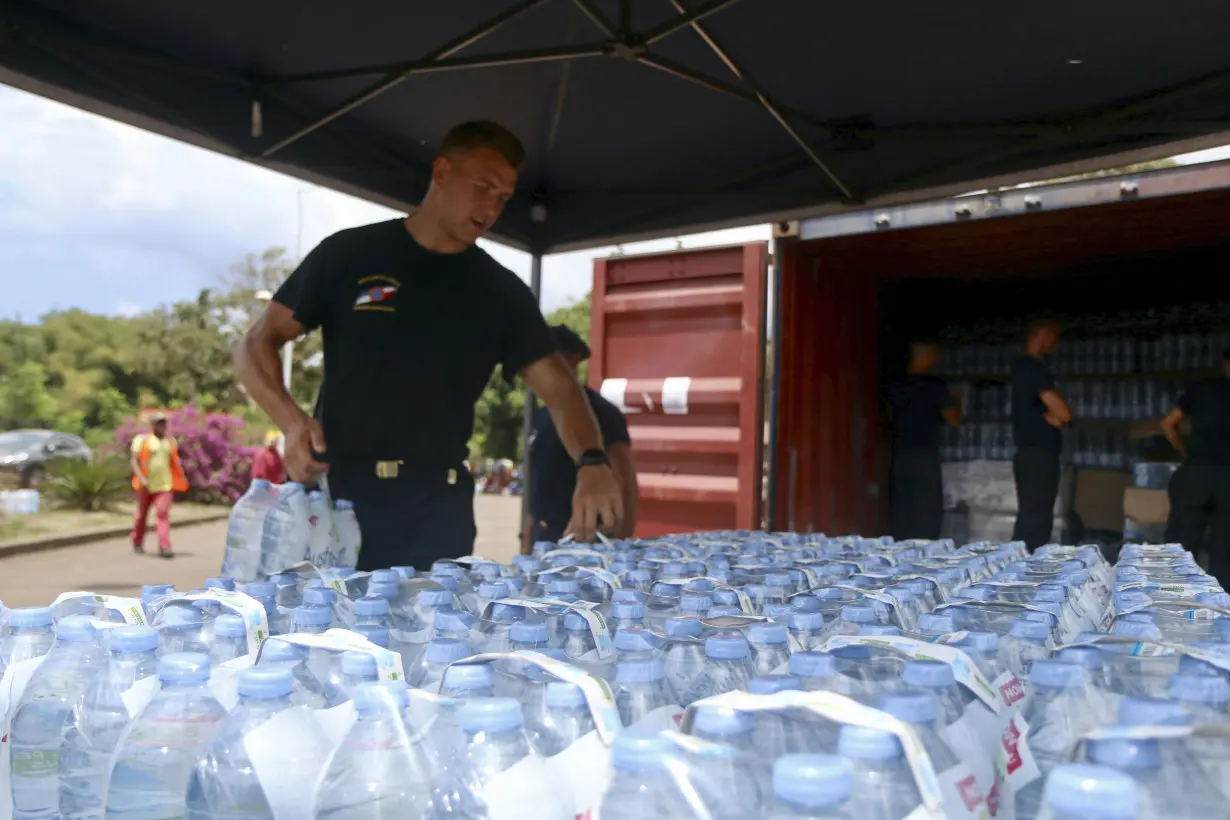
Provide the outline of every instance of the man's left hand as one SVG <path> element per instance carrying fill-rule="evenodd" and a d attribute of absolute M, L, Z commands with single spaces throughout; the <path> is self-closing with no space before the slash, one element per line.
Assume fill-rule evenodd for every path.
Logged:
<path fill-rule="evenodd" d="M 599 528 L 599 519 L 603 530 L 614 531 L 619 527 L 624 515 L 623 504 L 620 488 L 612 470 L 607 466 L 584 466 L 578 472 L 572 507 L 572 518 L 568 529 L 578 542 L 591 542 Z"/>

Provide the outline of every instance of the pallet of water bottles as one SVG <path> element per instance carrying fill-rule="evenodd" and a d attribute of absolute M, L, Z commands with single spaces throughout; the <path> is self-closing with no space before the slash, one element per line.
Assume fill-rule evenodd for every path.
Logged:
<path fill-rule="evenodd" d="M 781 533 L 721 532 L 583 545 L 543 543 L 506 565 L 475 557 L 366 573 L 301 564 L 241 585 L 221 576 L 188 593 L 152 584 L 136 599 L 69 591 L 45 606 L 0 610 L 0 818 L 191 818 L 638 818 L 1020 818 L 1132 820 L 1224 816 L 1230 752 L 1225 716 L 1230 689 L 1230 600 L 1179 546 L 1126 545 L 1113 568 L 1095 546 L 1045 546 L 1030 556 L 1021 544 L 967 544 Z"/>

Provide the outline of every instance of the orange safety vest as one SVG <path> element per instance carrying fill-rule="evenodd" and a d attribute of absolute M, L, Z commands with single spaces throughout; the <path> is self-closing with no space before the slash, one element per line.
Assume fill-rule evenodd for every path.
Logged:
<path fill-rule="evenodd" d="M 178 451 L 177 445 L 174 440 L 167 438 L 171 448 L 169 461 L 172 480 L 172 491 L 181 493 L 188 491 L 190 487 L 183 470 Z M 148 467 L 150 456 L 149 441 L 151 434 L 142 434 L 143 436 L 137 459 L 139 469 L 142 476 L 148 476 Z M 131 482 L 134 490 L 139 492 L 142 487 L 141 483 L 135 475 Z"/>

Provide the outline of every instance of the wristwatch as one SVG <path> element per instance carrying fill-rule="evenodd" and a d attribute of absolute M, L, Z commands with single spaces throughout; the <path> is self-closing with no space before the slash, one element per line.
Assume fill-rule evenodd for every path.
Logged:
<path fill-rule="evenodd" d="M 598 466 L 610 467 L 610 460 L 606 452 L 601 449 L 594 448 L 584 451 L 577 460 L 575 465 L 577 470 L 585 467 Z"/>

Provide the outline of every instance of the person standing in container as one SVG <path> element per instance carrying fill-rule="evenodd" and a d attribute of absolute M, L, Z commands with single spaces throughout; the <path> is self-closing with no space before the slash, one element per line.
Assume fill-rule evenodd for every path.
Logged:
<path fill-rule="evenodd" d="M 1169 543 L 1179 543 L 1198 557 L 1203 547 L 1209 552 L 1209 571 L 1225 589 L 1230 586 L 1230 347 L 1223 352 L 1223 373 L 1221 377 L 1193 384 L 1180 396 L 1174 408 L 1163 418 L 1161 425 L 1167 440 L 1183 455 L 1183 464 L 1172 476 L 1168 488 L 1170 511 L 1165 537 Z M 1185 418 L 1190 419 L 1191 435 L 1185 441 L 1177 427 Z"/>
<path fill-rule="evenodd" d="M 570 519 L 570 502 L 575 489 L 575 475 L 570 458 L 556 431 L 550 413 L 539 407 L 533 414 L 529 444 L 530 485 L 528 489 L 528 514 L 522 532 L 522 554 L 528 554 L 536 541 L 557 541 L 566 534 Z M 584 387 L 586 394 L 601 429 L 604 443 L 621 490 L 624 512 L 622 523 L 612 534 L 619 538 L 631 537 L 636 527 L 638 485 L 628 426 L 621 410 L 589 387 Z M 574 374 L 578 373 L 580 363 L 590 358 L 590 347 L 573 331 L 561 324 L 551 328 L 557 348 Z"/>
<path fill-rule="evenodd" d="M 1054 511 L 1060 480 L 1061 429 L 1073 420 L 1069 406 L 1058 390 L 1045 358 L 1057 349 L 1061 331 L 1057 322 L 1041 319 L 1030 326 L 1024 354 L 1016 359 L 1012 371 L 1011 412 L 1015 451 L 1013 466 L 1018 508 L 1013 534 L 1014 540 L 1024 541 L 1031 552 L 1051 539 Z"/>
<path fill-rule="evenodd" d="M 932 374 L 939 361 L 939 348 L 935 343 L 916 341 L 911 344 L 906 377 L 890 386 L 887 394 L 892 430 L 893 445 L 890 472 L 890 533 L 899 540 L 916 538 L 934 540 L 940 537 L 943 507 L 943 493 L 940 448 L 941 431 L 945 424 L 957 426 L 961 425 L 961 414 L 955 398 L 944 380 Z"/>
<path fill-rule="evenodd" d="M 623 516 L 621 492 L 602 444 L 602 435 L 583 390 L 555 348 L 555 342 L 528 286 L 476 245 L 512 198 L 525 151 L 515 136 L 495 122 L 477 121 L 457 125 L 445 136 L 433 162 L 428 190 L 419 207 L 409 217 L 342 231 L 321 241 L 282 285 L 234 352 L 238 379 L 286 435 L 285 464 L 291 478 L 308 482 L 327 471 L 333 497 L 352 500 L 362 535 L 360 571 L 403 565 L 429 566 L 434 560 L 471 554 L 476 533 L 471 476 L 464 466 L 474 419 L 474 406 L 497 364 L 509 381 L 519 374 L 547 406 L 576 472 L 571 528 L 583 542 L 592 538 L 599 524 L 618 529 Z M 283 386 L 279 362 L 281 345 L 319 327 L 322 331 L 325 375 L 318 404 L 319 420 L 303 411 Z"/>

